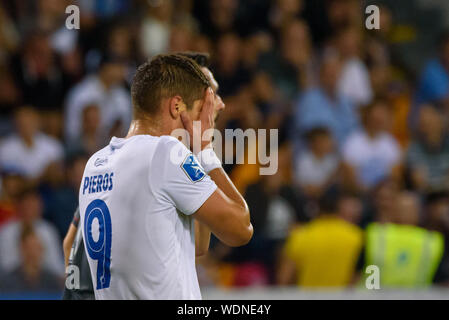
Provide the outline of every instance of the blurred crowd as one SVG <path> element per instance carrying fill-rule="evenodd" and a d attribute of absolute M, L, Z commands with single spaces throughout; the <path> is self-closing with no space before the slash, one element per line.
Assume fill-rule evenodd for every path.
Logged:
<path fill-rule="evenodd" d="M 258 175 L 261 164 L 225 164 L 225 169 L 248 202 L 255 231 L 253 239 L 246 247 L 229 248 L 212 238 L 210 253 L 197 261 L 200 286 L 233 287 L 283 285 L 297 285 L 301 288 L 358 286 L 363 282 L 367 265 L 379 266 L 382 286 L 417 288 L 434 284 L 449 285 L 449 143 L 448 131 L 449 99 L 449 33 L 437 29 L 439 40 L 422 70 L 414 78 L 394 52 L 394 15 L 388 6 L 380 5 L 380 30 L 366 30 L 364 7 L 359 0 L 28 0 L 3 0 L 0 4 L 0 166 L 1 174 L 0 207 L 0 292 L 41 291 L 62 290 L 64 273 L 62 242 L 78 204 L 78 190 L 86 161 L 93 153 L 106 145 L 112 136 L 125 136 L 132 116 L 129 88 L 136 65 L 159 53 L 193 51 L 210 52 L 210 68 L 219 84 L 219 93 L 227 106 L 217 121 L 217 129 L 236 128 L 278 129 L 279 133 L 278 164 L 278 173 L 267 176 Z M 67 30 L 65 9 L 71 3 L 80 7 L 80 29 Z"/>

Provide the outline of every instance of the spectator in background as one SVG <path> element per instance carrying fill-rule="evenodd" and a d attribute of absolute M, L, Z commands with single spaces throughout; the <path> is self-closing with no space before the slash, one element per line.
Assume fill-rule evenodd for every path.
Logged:
<path fill-rule="evenodd" d="M 269 14 L 269 18 L 270 24 L 272 28 L 278 31 L 286 24 L 292 20 L 298 18 L 302 12 L 304 7 L 304 0 L 277 0 L 275 1 L 271 1 L 271 6 Z"/>
<path fill-rule="evenodd" d="M 100 106 L 101 116 L 101 133 L 108 137 L 117 124 L 121 127 L 119 133 L 124 134 L 129 126 L 131 119 L 131 113 L 130 96 L 127 90 L 123 86 L 125 74 L 124 62 L 122 58 L 113 55 L 105 54 L 102 59 L 97 73 L 86 77 L 85 79 L 71 90 L 68 95 L 65 112 L 66 138 L 69 144 L 81 138 L 82 134 L 82 116 L 84 108 L 94 104 Z"/>
<path fill-rule="evenodd" d="M 69 54 L 75 50 L 77 43 L 79 30 L 75 29 L 69 30 L 65 24 L 66 17 L 65 8 L 70 5 L 70 1 L 66 0 L 57 1 L 53 0 L 36 0 L 36 5 L 37 13 L 34 15 L 29 17 L 25 22 L 26 28 L 35 28 L 36 25 L 38 29 L 48 33 L 51 47 L 57 53 L 61 55 Z"/>
<path fill-rule="evenodd" d="M 12 20 L 8 15 L 3 5 L 4 4 L 0 4 L 0 65 L 6 62 L 8 55 L 14 52 L 19 45 L 20 35 L 15 25 Z"/>
<path fill-rule="evenodd" d="M 416 127 L 419 114 L 419 110 L 424 104 L 433 103 L 443 107 L 448 111 L 449 109 L 449 46 L 449 30 L 447 30 L 440 36 L 439 47 L 439 51 L 438 56 L 430 60 L 425 67 L 418 81 L 418 87 L 416 92 L 415 99 L 410 115 L 411 123 L 413 127 Z"/>
<path fill-rule="evenodd" d="M 11 132 L 14 128 L 11 119 L 14 111 L 20 103 L 21 99 L 21 93 L 18 87 L 14 81 L 13 76 L 7 66 L 0 63 L 0 129 L 0 136 L 4 136 Z"/>
<path fill-rule="evenodd" d="M 125 14 L 129 11 L 131 6 L 133 2 L 128 0 L 113 0 L 101 1 L 81 0 L 77 0 L 81 8 L 82 14 L 93 16 L 100 19 L 105 19 Z"/>
<path fill-rule="evenodd" d="M 292 225 L 302 222 L 307 220 L 302 204 L 301 197 L 292 186 L 283 182 L 281 172 L 277 172 L 276 174 L 263 176 L 260 181 L 247 187 L 245 194 L 248 206 L 252 213 L 252 222 L 255 231 L 252 240 L 247 246 L 240 248 L 229 248 L 218 242 L 211 251 L 213 256 L 221 255 L 220 258 L 228 262 L 234 263 L 236 267 L 234 276 L 239 279 L 240 285 L 253 285 L 255 284 L 244 280 L 241 272 L 246 273 L 247 267 L 255 272 L 260 272 L 267 276 L 263 281 L 267 283 L 275 283 L 275 272 L 274 267 L 278 259 L 279 249 L 285 240 Z"/>
<path fill-rule="evenodd" d="M 311 70 L 313 58 L 313 53 L 311 45 L 309 31 L 307 26 L 304 21 L 296 19 L 285 24 L 281 30 L 279 44 L 271 50 L 261 55 L 258 68 L 259 69 L 269 74 L 283 95 L 287 99 L 292 99 L 297 96 L 299 91 L 309 86 L 313 81 L 311 74 Z"/>
<path fill-rule="evenodd" d="M 392 51 L 392 35 L 395 25 L 392 12 L 388 6 L 380 4 L 379 9 L 380 15 L 379 22 L 382 27 L 378 29 L 373 29 L 364 34 L 366 49 L 365 51 L 366 59 L 371 66 L 386 66 L 393 62 Z"/>
<path fill-rule="evenodd" d="M 13 170 L 5 170 L 2 172 L 1 181 L 0 206 L 0 228 L 6 223 L 17 217 L 17 210 L 16 206 L 17 202 L 17 198 L 24 187 L 25 183 L 25 179 L 23 177 L 20 172 L 16 172 Z"/>
<path fill-rule="evenodd" d="M 425 195 L 425 207 L 423 221 L 424 219 L 424 225 L 431 230 L 439 231 L 445 234 L 445 235 L 449 235 L 449 193 L 446 191 L 440 191 L 436 192 L 431 192 Z"/>
<path fill-rule="evenodd" d="M 79 153 L 71 155 L 65 163 L 59 163 L 54 165 L 49 172 L 48 177 L 40 187 L 40 191 L 44 201 L 44 211 L 43 216 L 45 220 L 55 226 L 61 239 L 63 239 L 66 234 L 73 217 L 73 213 L 78 206 L 78 199 L 80 184 L 84 171 L 85 166 L 89 157 L 86 153 Z"/>
<path fill-rule="evenodd" d="M 20 266 L 20 246 L 16 239 L 19 239 L 21 231 L 24 225 L 32 225 L 45 250 L 43 260 L 44 267 L 62 276 L 64 273 L 64 261 L 62 256 L 61 239 L 58 235 L 57 231 L 54 226 L 42 219 L 43 204 L 39 195 L 35 189 L 28 188 L 22 191 L 18 199 L 18 219 L 10 222 L 2 226 L 0 230 L 0 271 L 9 272 Z"/>
<path fill-rule="evenodd" d="M 340 148 L 348 136 L 358 127 L 359 121 L 355 108 L 350 99 L 341 94 L 337 90 L 341 72 L 341 61 L 338 53 L 334 50 L 330 49 L 325 51 L 321 60 L 320 73 L 320 80 L 318 86 L 307 90 L 300 96 L 296 104 L 295 124 L 297 129 L 301 135 L 305 132 L 317 126 L 328 128 Z"/>
<path fill-rule="evenodd" d="M 389 221 L 394 214 L 396 200 L 400 191 L 400 186 L 399 188 L 398 182 L 390 178 L 388 178 L 381 181 L 375 186 L 367 193 L 367 209 L 362 219 L 361 225 L 365 228 L 370 223 L 374 221 L 381 223 L 385 223 Z"/>
<path fill-rule="evenodd" d="M 370 67 L 370 74 L 371 82 L 375 96 L 379 99 L 384 99 L 387 101 L 391 111 L 391 121 L 392 123 L 391 132 L 403 148 L 406 148 L 409 142 L 410 134 L 410 130 L 408 122 L 408 118 L 411 101 L 411 96 L 409 88 L 405 81 L 396 79 L 393 76 L 393 67 L 389 64 L 379 64 Z"/>
<path fill-rule="evenodd" d="M 161 53 L 166 52 L 169 46 L 169 42 L 171 30 L 171 25 L 174 9 L 172 0 L 167 0 L 165 1 L 147 1 L 144 6 L 146 13 L 145 17 L 144 17 L 140 31 L 140 40 L 141 50 L 144 56 L 149 58 Z"/>
<path fill-rule="evenodd" d="M 31 225 L 25 224 L 21 226 L 20 235 L 16 240 L 21 258 L 21 262 L 19 266 L 10 271 L 0 275 L 0 293 L 11 293 L 18 292 L 22 293 L 39 292 L 58 292 L 62 290 L 63 286 L 63 278 L 57 274 L 45 267 L 43 261 L 45 249 L 38 235 Z"/>
<path fill-rule="evenodd" d="M 253 242 L 264 240 L 266 244 L 271 243 L 272 248 L 277 246 L 284 241 L 288 234 L 291 225 L 307 220 L 301 202 L 301 197 L 292 186 L 285 183 L 282 180 L 281 172 L 275 173 L 277 174 L 264 176 L 259 183 L 251 185 L 247 188 L 245 195 L 250 209 L 254 214 L 252 220 L 257 227 L 258 231 L 255 231 L 255 237 Z M 267 255 L 266 246 L 260 245 L 259 258 Z M 268 265 L 273 265 L 274 260 L 271 260 Z"/>
<path fill-rule="evenodd" d="M 246 70 L 242 64 L 240 50 L 241 52 L 241 40 L 236 34 L 228 33 L 223 35 L 218 39 L 216 53 L 216 58 L 214 63 L 211 67 L 217 81 L 220 85 L 220 93 L 223 98 L 235 95 L 240 91 L 242 87 L 249 85 L 251 77 L 249 70 Z"/>
<path fill-rule="evenodd" d="M 289 105 L 288 100 L 283 99 L 272 80 L 269 74 L 265 72 L 259 72 L 253 77 L 251 85 L 253 99 L 258 109 L 261 113 L 265 122 L 272 128 L 278 128 L 282 129 L 280 125 L 289 111 L 288 108 Z"/>
<path fill-rule="evenodd" d="M 369 68 L 371 84 L 373 92 L 373 96 L 387 100 L 391 110 L 392 116 L 392 128 L 391 132 L 403 148 L 407 147 L 410 137 L 410 129 L 414 129 L 409 127 L 409 118 L 413 95 L 409 81 L 412 77 L 408 74 L 401 62 L 401 58 L 395 55 L 393 35 L 395 28 L 391 11 L 386 5 L 379 5 L 380 16 L 379 20 L 381 28 L 371 30 L 364 34 L 364 56 Z"/>
<path fill-rule="evenodd" d="M 131 84 L 133 76 L 137 67 L 136 61 L 138 60 L 139 54 L 135 47 L 136 47 L 134 39 L 131 33 L 131 26 L 125 23 L 114 26 L 108 35 L 106 49 L 106 51 L 115 56 L 120 57 L 123 61 L 125 68 L 125 78 L 129 86 Z"/>
<path fill-rule="evenodd" d="M 240 39 L 235 33 L 226 33 L 219 37 L 216 48 L 216 55 L 211 68 L 217 81 L 220 85 L 219 91 L 225 102 L 229 107 L 224 110 L 217 121 L 216 127 L 219 131 L 225 128 L 241 128 L 256 127 L 259 122 L 259 118 L 258 111 L 254 103 L 250 87 L 251 83 L 252 73 L 243 66 L 240 49 L 242 44 Z M 225 166 L 225 170 L 230 170 L 233 166 Z"/>
<path fill-rule="evenodd" d="M 283 251 L 283 255 L 278 272 L 278 285 L 296 284 L 300 287 L 306 288 L 319 287 L 341 287 L 348 286 L 351 282 L 356 268 L 356 264 L 362 247 L 363 234 L 360 228 L 342 219 L 338 213 L 339 191 L 332 190 L 322 197 L 320 203 L 320 213 L 319 217 L 305 225 L 292 230 L 287 240 Z"/>
<path fill-rule="evenodd" d="M 24 27 L 26 28 L 28 27 L 31 28 L 37 26 L 41 29 L 47 32 L 52 32 L 58 29 L 62 25 L 64 25 L 64 20 L 65 9 L 68 4 L 67 0 L 58 1 L 52 0 L 37 0 L 35 5 L 36 13 L 33 17 L 29 17 L 25 24 L 29 24 Z"/>
<path fill-rule="evenodd" d="M 449 138 L 445 129 L 443 115 L 431 105 L 425 105 L 420 108 L 418 134 L 415 139 L 411 142 L 407 152 L 406 165 L 408 167 L 413 188 L 420 191 L 437 190 L 448 190 L 449 186 Z"/>
<path fill-rule="evenodd" d="M 417 195 L 407 192 L 401 192 L 394 200 L 393 208 L 388 216 L 384 215 L 376 219 L 383 222 L 375 222 L 369 225 L 366 230 L 366 246 L 364 257 L 366 265 L 378 265 L 381 271 L 380 284 L 381 288 L 416 288 L 429 286 L 432 282 L 435 274 L 442 260 L 444 249 L 444 240 L 441 233 L 427 230 L 417 226 L 420 219 L 421 205 Z"/>
<path fill-rule="evenodd" d="M 99 106 L 95 104 L 91 104 L 82 109 L 82 128 L 80 137 L 76 140 L 71 143 L 67 144 L 67 153 L 70 155 L 75 154 L 81 152 L 91 155 L 96 152 L 107 144 L 106 138 L 101 130 L 101 111 Z"/>
<path fill-rule="evenodd" d="M 181 23 L 174 24 L 170 36 L 169 43 L 168 52 L 190 51 L 194 49 L 195 35 L 195 31 L 193 25 L 186 22 L 179 22 Z"/>
<path fill-rule="evenodd" d="M 337 175 L 340 161 L 339 157 L 335 152 L 332 137 L 328 129 L 318 127 L 310 130 L 306 133 L 307 149 L 297 155 L 295 162 L 296 166 L 295 177 L 296 182 L 308 198 L 315 199 L 319 199 L 326 189 L 336 182 Z"/>
<path fill-rule="evenodd" d="M 41 110 L 54 109 L 61 109 L 65 92 L 64 87 L 62 70 L 55 54 L 50 45 L 50 40 L 48 34 L 38 30 L 30 33 L 23 43 L 23 50 L 11 58 L 11 69 L 15 78 L 15 82 L 20 89 L 23 95 L 23 103 L 28 104 L 32 104 Z"/>
<path fill-rule="evenodd" d="M 338 89 L 341 94 L 348 97 L 356 107 L 367 105 L 371 102 L 373 95 L 370 80 L 370 76 L 367 68 L 361 58 L 361 32 L 355 25 L 342 29 L 336 37 L 337 47 L 342 57 L 343 62 L 341 74 L 338 83 Z"/>
<path fill-rule="evenodd" d="M 60 160 L 63 156 L 63 147 L 59 141 L 44 134 L 39 131 L 40 123 L 39 115 L 33 107 L 27 106 L 23 106 L 18 109 L 15 114 L 16 133 L 5 139 L 0 146 L 0 164 L 3 168 L 12 169 L 22 172 L 25 177 L 29 179 L 39 180 L 42 176 L 47 168 L 52 162 Z"/>
<path fill-rule="evenodd" d="M 346 174 L 346 181 L 352 182 L 354 187 L 359 190 L 367 190 L 375 185 L 380 181 L 392 175 L 399 165 L 401 160 L 401 151 L 400 147 L 393 136 L 389 132 L 390 125 L 389 121 L 391 117 L 388 106 L 384 100 L 378 100 L 364 109 L 364 125 L 362 129 L 351 134 L 344 143 L 342 153 Z"/>
<path fill-rule="evenodd" d="M 235 0 L 212 0 L 207 2 L 208 12 L 202 17 L 203 21 L 203 32 L 207 34 L 211 39 L 216 40 L 221 34 L 232 32 L 241 28 L 237 28 L 237 12 L 239 8 L 239 3 Z"/>
<path fill-rule="evenodd" d="M 339 30 L 349 25 L 360 25 L 364 21 L 363 16 L 363 10 L 361 10 L 361 2 L 357 0 L 331 0 L 325 2 L 325 8 L 327 12 L 331 28 L 330 32 L 335 32 L 335 30 Z"/>
<path fill-rule="evenodd" d="M 363 203 L 359 194 L 353 193 L 343 193 L 340 198 L 338 205 L 338 215 L 346 221 L 355 225 L 360 225 L 362 217 L 363 211 Z"/>
<path fill-rule="evenodd" d="M 440 232 L 444 235 L 444 254 L 440 265 L 434 277 L 434 283 L 445 286 L 449 286 L 449 213 L 449 193 L 444 191 L 442 192 L 434 192 L 428 193 L 425 197 L 425 205 L 423 226 L 430 230 Z"/>
<path fill-rule="evenodd" d="M 288 141 L 292 125 L 292 115 L 293 111 L 291 102 L 285 98 L 277 88 L 270 76 L 264 72 L 260 72 L 256 74 L 252 80 L 251 89 L 254 103 L 262 118 L 261 126 L 267 129 L 277 129 L 278 133 L 279 145 L 281 145 Z"/>

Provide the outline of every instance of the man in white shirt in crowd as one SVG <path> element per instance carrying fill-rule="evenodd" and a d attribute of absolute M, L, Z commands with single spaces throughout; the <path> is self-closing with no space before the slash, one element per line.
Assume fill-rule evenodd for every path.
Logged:
<path fill-rule="evenodd" d="M 252 236 L 253 231 L 246 202 L 225 173 L 211 146 L 211 138 L 202 140 L 202 133 L 214 127 L 214 120 L 224 105 L 211 88 L 211 83 L 194 61 L 180 55 L 158 55 L 139 67 L 134 78 L 131 90 L 134 117 L 126 139 L 113 137 L 110 144 L 92 156 L 86 166 L 80 190 L 80 222 L 94 286 L 96 299 L 201 299 L 195 267 L 195 257 L 207 253 L 211 231 L 228 246 L 238 246 L 246 244 Z M 196 145 L 193 141 L 193 119 L 201 122 L 201 128 L 198 142 L 199 148 L 191 150 L 171 135 L 175 129 L 185 129 L 189 134 L 191 147 Z"/>
<path fill-rule="evenodd" d="M 295 160 L 295 180 L 302 190 L 308 197 L 318 199 L 336 180 L 340 164 L 340 160 L 336 152 L 333 140 L 329 130 L 323 127 L 317 127 L 310 130 L 306 133 L 307 147 L 303 152 L 300 152 Z"/>
<path fill-rule="evenodd" d="M 92 105 L 96 105 L 100 107 L 101 118 L 100 120 L 101 134 L 108 137 L 116 125 L 121 126 L 120 134 L 124 134 L 131 121 L 132 115 L 129 93 L 123 86 L 125 75 L 125 65 L 121 58 L 111 55 L 105 54 L 102 58 L 99 65 L 99 71 L 95 74 L 89 75 L 69 92 L 66 104 L 65 115 L 66 140 L 70 143 L 80 138 L 82 127 L 82 117 L 84 108 Z"/>
<path fill-rule="evenodd" d="M 364 109 L 364 128 L 351 134 L 345 142 L 343 148 L 343 155 L 344 166 L 347 177 L 346 181 L 352 182 L 358 188 L 367 190 L 374 186 L 385 178 L 392 176 L 396 177 L 402 156 L 400 147 L 397 141 L 389 132 L 391 114 L 386 101 L 382 100 L 376 100 Z"/>
<path fill-rule="evenodd" d="M 0 145 L 0 167 L 7 169 L 11 169 L 20 172 L 28 179 L 39 179 L 51 163 L 62 159 L 64 155 L 63 146 L 59 141 L 39 131 L 40 122 L 39 116 L 36 110 L 30 106 L 23 106 L 18 109 L 15 114 L 15 118 L 16 132 L 2 141 Z"/>
<path fill-rule="evenodd" d="M 362 107 L 370 103 L 373 98 L 373 91 L 371 85 L 370 75 L 367 67 L 360 56 L 361 51 L 362 41 L 360 30 L 357 27 L 349 26 L 340 31 L 336 38 L 338 49 L 342 57 L 342 68 L 338 83 L 338 89 L 341 94 L 347 96 L 353 103 L 357 107 Z"/>

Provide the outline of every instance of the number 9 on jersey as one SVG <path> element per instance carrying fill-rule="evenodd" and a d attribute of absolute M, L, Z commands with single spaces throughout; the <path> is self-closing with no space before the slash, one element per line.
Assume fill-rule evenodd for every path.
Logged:
<path fill-rule="evenodd" d="M 87 250 L 89 257 L 97 262 L 97 268 L 96 272 L 97 278 L 97 284 L 96 288 L 97 290 L 109 288 L 111 277 L 110 271 L 111 249 L 112 228 L 111 223 L 111 218 L 109 210 L 106 204 L 103 200 L 98 199 L 92 201 L 88 206 L 85 213 L 84 226 L 85 241 Z"/>

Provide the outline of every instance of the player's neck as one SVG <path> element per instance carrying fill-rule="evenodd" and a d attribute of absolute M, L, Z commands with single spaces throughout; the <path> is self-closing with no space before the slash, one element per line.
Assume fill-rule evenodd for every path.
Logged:
<path fill-rule="evenodd" d="M 164 126 L 160 123 L 146 119 L 134 119 L 131 123 L 130 128 L 126 137 L 127 138 L 137 135 L 150 135 L 155 136 L 170 135 L 171 131 L 169 128 L 164 130 Z"/>

